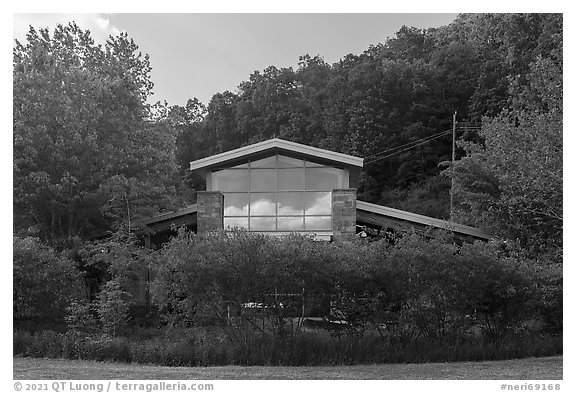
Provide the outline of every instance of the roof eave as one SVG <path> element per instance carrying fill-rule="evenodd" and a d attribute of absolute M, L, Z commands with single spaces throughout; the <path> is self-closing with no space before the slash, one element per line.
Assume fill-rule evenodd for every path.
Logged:
<path fill-rule="evenodd" d="M 206 172 L 211 167 L 221 165 L 225 163 L 258 154 L 263 152 L 275 150 L 296 153 L 301 155 L 313 157 L 351 167 L 358 167 L 360 170 L 363 166 L 363 158 L 353 156 L 314 147 L 304 145 L 276 138 L 211 156 L 190 162 L 190 170 L 197 171 L 201 174 Z"/>

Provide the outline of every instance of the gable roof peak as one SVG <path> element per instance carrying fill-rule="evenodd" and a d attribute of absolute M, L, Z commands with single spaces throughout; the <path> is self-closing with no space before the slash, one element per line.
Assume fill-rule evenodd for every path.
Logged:
<path fill-rule="evenodd" d="M 219 166 L 229 162 L 237 161 L 243 158 L 249 159 L 254 156 L 262 153 L 268 151 L 287 152 L 313 158 L 320 159 L 342 165 L 359 169 L 363 166 L 363 158 L 353 156 L 341 153 L 293 142 L 278 138 L 273 138 L 267 140 L 214 155 L 194 161 L 190 163 L 190 169 L 197 171 L 205 171 L 212 167 Z"/>

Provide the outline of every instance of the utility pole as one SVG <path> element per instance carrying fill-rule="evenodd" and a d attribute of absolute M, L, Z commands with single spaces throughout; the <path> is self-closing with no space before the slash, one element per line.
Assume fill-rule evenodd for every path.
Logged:
<path fill-rule="evenodd" d="M 451 180 L 450 201 L 450 221 L 453 221 L 453 207 L 454 187 L 455 182 L 454 177 L 455 173 L 454 169 L 455 157 L 456 135 L 456 123 L 457 123 L 456 119 L 457 111 L 455 111 L 453 115 L 452 144 L 452 164 L 451 168 L 452 172 Z"/>

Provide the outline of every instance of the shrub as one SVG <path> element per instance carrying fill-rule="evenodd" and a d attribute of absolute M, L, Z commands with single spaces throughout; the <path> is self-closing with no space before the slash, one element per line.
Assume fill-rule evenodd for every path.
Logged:
<path fill-rule="evenodd" d="M 65 317 L 66 322 L 69 329 L 72 333 L 83 335 L 92 335 L 98 332 L 98 324 L 94 314 L 94 309 L 93 304 L 85 300 L 78 300 L 74 299 L 66 309 L 67 314 Z"/>
<path fill-rule="evenodd" d="M 14 332 L 14 355 L 106 361 L 129 362 L 170 366 L 209 366 L 234 364 L 243 365 L 274 365 L 297 366 L 384 363 L 405 363 L 495 360 L 534 356 L 548 356 L 562 353 L 562 338 L 538 334 L 523 334 L 495 342 L 481 337 L 460 338 L 441 342 L 416 339 L 408 343 L 394 342 L 378 336 L 349 336 L 335 337 L 320 332 L 310 333 L 294 336 L 277 337 L 259 334 L 251 335 L 245 342 L 222 340 L 216 335 L 208 335 L 199 330 L 185 330 L 173 336 L 141 341 L 133 341 L 124 337 L 113 338 L 107 335 L 86 337 L 75 334 L 57 334 L 53 332 L 31 333 L 18 331 Z"/>
<path fill-rule="evenodd" d="M 473 324 L 480 324 L 493 339 L 504 336 L 515 328 L 520 326 L 522 321 L 532 318 L 535 288 L 533 269 L 521 259 L 508 257 L 500 253 L 497 244 L 479 242 L 457 246 L 438 239 L 425 241 L 419 237 L 411 236 L 401 240 L 384 255 L 377 258 L 374 263 L 386 265 L 397 281 L 395 288 L 396 293 L 387 292 L 400 306 L 396 314 L 405 331 L 412 331 L 414 336 L 422 336 L 429 340 L 436 339 L 442 340 L 451 335 L 462 336 Z M 401 262 L 392 264 L 389 260 L 397 260 Z"/>
<path fill-rule="evenodd" d="M 538 281 L 533 264 L 516 255 L 504 252 L 500 244 L 494 242 L 457 245 L 437 234 L 430 240 L 418 235 L 406 235 L 391 245 L 384 241 L 345 243 L 316 242 L 306 237 L 293 235 L 281 239 L 240 232 L 200 236 L 181 232 L 159 255 L 153 287 L 153 298 L 167 322 L 172 325 L 191 326 L 219 326 L 227 331 L 231 340 L 246 340 L 246 327 L 256 324 L 262 332 L 278 336 L 298 333 L 299 329 L 287 331 L 286 317 L 308 317 L 311 312 L 345 321 L 343 333 L 350 335 L 361 334 L 367 330 L 376 330 L 382 335 L 382 328 L 390 329 L 393 338 L 405 342 L 421 337 L 442 342 L 451 337 L 466 336 L 473 327 L 481 327 L 495 341 L 520 328 L 523 322 L 537 316 L 536 304 Z M 242 309 L 242 304 L 258 304 L 259 312 Z M 558 295 L 548 291 L 547 305 Z"/>
<path fill-rule="evenodd" d="M 49 330 L 36 333 L 32 333 L 16 330 L 13 335 L 13 351 L 14 355 L 18 355 L 34 357 L 58 358 L 62 356 L 63 350 L 63 337 L 62 335 Z"/>
<path fill-rule="evenodd" d="M 553 261 L 545 260 L 539 263 L 535 266 L 536 272 L 535 272 L 537 292 L 535 294 L 536 301 L 535 303 L 536 311 L 544 323 L 546 330 L 554 334 L 561 334 L 563 327 L 563 278 L 562 265 Z"/>
<path fill-rule="evenodd" d="M 81 274 L 70 259 L 58 254 L 51 248 L 35 238 L 29 237 L 23 238 L 13 237 L 13 244 L 14 253 L 13 258 L 13 316 L 15 320 L 31 319 L 38 320 L 63 321 L 66 307 L 70 304 L 71 299 L 86 297 Z"/>

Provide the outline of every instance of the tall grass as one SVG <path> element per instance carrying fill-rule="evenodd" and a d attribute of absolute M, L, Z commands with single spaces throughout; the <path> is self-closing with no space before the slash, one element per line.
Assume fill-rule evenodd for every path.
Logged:
<path fill-rule="evenodd" d="M 479 337 L 443 343 L 422 341 L 414 341 L 407 343 L 394 343 L 379 337 L 344 336 L 339 338 L 323 334 L 310 333 L 280 338 L 267 335 L 255 335 L 244 341 L 232 342 L 216 335 L 208 335 L 193 330 L 171 335 L 167 334 L 145 339 L 112 338 L 105 336 L 84 337 L 72 334 L 62 334 L 49 331 L 34 333 L 19 331 L 14 332 L 14 355 L 39 357 L 128 362 L 174 366 L 260 365 L 277 366 L 345 365 L 360 364 L 443 362 L 497 360 L 527 357 L 548 356 L 562 354 L 562 338 L 536 334 L 512 337 L 496 342 Z"/>

